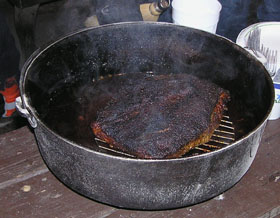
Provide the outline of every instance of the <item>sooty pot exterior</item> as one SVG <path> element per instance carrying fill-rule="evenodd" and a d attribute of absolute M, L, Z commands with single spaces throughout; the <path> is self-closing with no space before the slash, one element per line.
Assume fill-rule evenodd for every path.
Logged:
<path fill-rule="evenodd" d="M 143 160 L 129 159 L 114 157 L 92 151 L 81 147 L 66 141 L 43 126 L 39 125 L 35 128 L 35 132 L 41 154 L 50 170 L 67 186 L 81 194 L 90 198 L 113 206 L 136 209 L 155 210 L 177 208 L 198 203 L 209 199 L 222 193 L 237 183 L 248 170 L 256 154 L 264 127 L 264 123 L 258 130 L 247 138 L 225 149 L 212 153 L 192 158 L 168 160 Z"/>
<path fill-rule="evenodd" d="M 25 66 L 20 80 L 21 96 L 18 108 L 28 119 L 35 132 L 41 154 L 50 170 L 65 184 L 72 189 L 94 200 L 118 207 L 153 210 L 176 208 L 198 203 L 211 198 L 227 190 L 239 181 L 249 168 L 256 154 L 266 122 L 272 107 L 274 96 L 273 85 L 268 73 L 260 62 L 243 49 L 228 40 L 218 36 L 190 28 L 178 26 L 172 24 L 139 22 L 117 24 L 87 29 L 70 35 L 52 44 L 33 55 Z M 103 76 L 129 72 L 150 72 L 158 73 L 189 73 L 211 81 L 230 91 L 231 99 L 229 106 L 229 112 L 235 126 L 236 141 L 225 148 L 198 156 L 164 160 L 144 160 L 121 157 L 100 152 L 93 147 L 84 144 L 84 139 L 92 133 L 86 128 L 82 139 L 73 137 L 82 127 L 78 125 L 72 125 L 71 120 L 60 120 L 66 113 L 61 113 L 53 119 L 49 119 L 50 106 L 54 96 L 62 90 L 67 90 L 64 96 L 71 96 L 63 99 L 63 105 L 72 105 L 76 101 L 75 94 L 84 91 L 83 87 Z M 94 108 L 90 107 L 83 112 L 85 117 L 93 112 Z M 79 115 L 75 110 L 71 110 L 70 119 Z"/>

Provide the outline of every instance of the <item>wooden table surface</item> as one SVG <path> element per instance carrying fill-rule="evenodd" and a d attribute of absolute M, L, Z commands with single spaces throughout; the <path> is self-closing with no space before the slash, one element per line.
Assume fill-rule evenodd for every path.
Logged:
<path fill-rule="evenodd" d="M 79 218 L 85 218 L 89 217 L 94 218 L 130 217 L 137 218 L 189 217 L 226 217 L 231 218 L 242 217 L 246 218 L 251 217 L 258 217 L 262 218 L 275 217 L 280 217 L 280 120 L 275 121 L 268 121 L 260 146 L 255 159 L 251 167 L 239 183 L 221 195 L 202 203 L 188 207 L 171 210 L 157 211 L 144 211 L 120 209 L 90 200 L 74 192 L 61 183 L 48 169 L 44 163 L 39 153 L 33 132 L 27 126 L 0 136 L 0 218 L 20 217 L 21 218 L 50 218 L 55 217 L 62 218 L 66 217 Z"/>

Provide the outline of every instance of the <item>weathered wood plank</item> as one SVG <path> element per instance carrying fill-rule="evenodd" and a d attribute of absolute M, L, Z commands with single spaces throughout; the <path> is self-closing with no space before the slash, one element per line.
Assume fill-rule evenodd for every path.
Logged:
<path fill-rule="evenodd" d="M 37 174 L 41 172 L 47 171 L 46 167 L 38 151 L 37 145 L 33 134 L 29 128 L 24 127 L 17 130 L 1 135 L 0 140 L 0 188 L 6 185 L 17 181 L 21 181 L 33 175 L 31 174 Z"/>
<path fill-rule="evenodd" d="M 105 217 L 117 209 L 88 199 L 72 191 L 61 183 L 49 172 L 33 177 L 25 181 L 14 184 L 4 189 L 0 190 L 0 203 L 1 201 L 0 217 L 11 218 L 17 217 L 24 218 L 38 217 L 42 218 L 69 217 L 93 217 L 91 218 Z"/>

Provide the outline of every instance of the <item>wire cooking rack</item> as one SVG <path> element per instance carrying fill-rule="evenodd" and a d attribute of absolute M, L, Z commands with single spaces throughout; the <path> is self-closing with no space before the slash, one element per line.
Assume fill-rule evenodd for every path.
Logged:
<path fill-rule="evenodd" d="M 207 153 L 218 150 L 225 147 L 229 145 L 235 141 L 235 132 L 234 128 L 233 123 L 230 119 L 229 115 L 228 115 L 227 111 L 224 111 L 224 115 L 219 126 L 214 132 L 212 136 L 208 142 L 195 147 L 188 152 L 184 155 L 181 157 L 186 157 L 195 156 Z M 100 152 L 104 152 L 110 154 L 120 156 L 133 158 L 137 158 L 135 156 L 121 151 L 110 148 L 109 148 L 107 143 L 97 138 L 95 138 L 95 140 Z"/>
<path fill-rule="evenodd" d="M 234 128 L 233 123 L 230 119 L 229 115 L 228 114 L 226 110 L 225 113 L 218 128 L 215 130 L 212 136 L 208 142 L 200 145 L 194 148 L 185 154 L 183 157 L 186 157 L 199 155 L 221 149 L 229 145 L 235 141 L 235 132 Z"/>

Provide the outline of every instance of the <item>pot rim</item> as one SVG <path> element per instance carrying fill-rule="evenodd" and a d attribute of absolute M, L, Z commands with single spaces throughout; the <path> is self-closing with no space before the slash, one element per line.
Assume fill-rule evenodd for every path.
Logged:
<path fill-rule="evenodd" d="M 85 28 L 71 33 L 45 46 L 34 51 L 32 55 L 28 58 L 21 70 L 20 85 L 19 83 L 22 102 L 23 107 L 28 111 L 31 116 L 35 118 L 38 123 L 53 134 L 58 138 L 65 141 L 71 145 L 92 153 L 98 155 L 102 155 L 109 158 L 113 158 L 125 161 L 140 162 L 148 163 L 161 162 L 177 162 L 203 158 L 206 156 L 210 156 L 217 155 L 225 150 L 231 149 L 249 138 L 256 132 L 260 130 L 263 125 L 265 125 L 272 110 L 274 102 L 274 98 L 272 98 L 270 104 L 269 108 L 264 117 L 260 122 L 253 130 L 246 134 L 236 141 L 227 146 L 217 150 L 195 156 L 174 158 L 170 159 L 142 159 L 126 157 L 112 155 L 97 151 L 87 148 L 82 145 L 61 136 L 49 128 L 40 118 L 34 108 L 30 105 L 24 89 L 27 75 L 32 65 L 40 55 L 54 45 L 72 36 L 80 33 L 102 28 L 110 28 L 113 26 L 140 25 L 151 25 L 168 26 L 172 26 L 183 29 L 187 28 L 199 32 L 203 32 L 209 35 L 211 35 L 229 43 L 236 49 L 245 54 L 256 61 L 264 70 L 266 79 L 269 81 L 269 87 L 271 91 L 271 96 L 275 96 L 273 82 L 268 72 L 261 62 L 252 55 L 242 47 L 238 45 L 229 39 L 219 35 L 210 33 L 205 31 L 189 27 L 182 26 L 171 23 L 157 22 L 143 21 L 137 22 L 126 22 L 110 24 L 99 26 Z"/>

